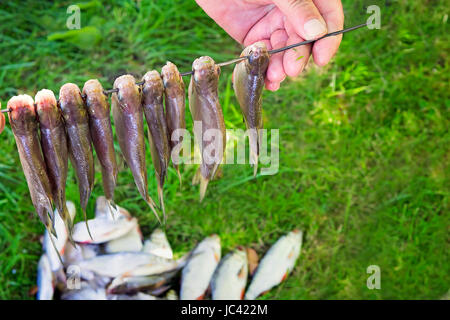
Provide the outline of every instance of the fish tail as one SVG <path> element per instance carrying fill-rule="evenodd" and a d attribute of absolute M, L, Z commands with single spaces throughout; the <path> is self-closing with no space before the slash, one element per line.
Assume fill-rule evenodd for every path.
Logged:
<path fill-rule="evenodd" d="M 255 177 L 257 175 L 258 167 L 258 162 L 259 158 L 258 154 L 251 152 L 251 156 L 253 160 L 252 159 L 253 169 L 253 176 Z"/>
<path fill-rule="evenodd" d="M 89 224 L 88 226 L 88 221 L 87 217 L 86 210 L 85 208 L 82 208 L 84 218 L 87 230 L 89 235 L 92 241 L 93 240 L 94 240 L 90 231 Z"/>
<path fill-rule="evenodd" d="M 162 225 L 162 223 L 159 217 L 159 216 L 156 211 L 155 207 L 154 202 L 151 198 L 152 197 L 148 196 L 147 197 L 146 201 L 149 206 L 157 219 L 160 224 Z"/>
<path fill-rule="evenodd" d="M 215 166 L 213 168 L 210 180 L 213 180 L 216 174 L 219 167 L 220 163 L 219 164 L 215 164 Z"/>
<path fill-rule="evenodd" d="M 250 155 L 251 159 L 250 163 L 253 165 L 254 169 L 254 176 L 256 176 L 258 168 L 259 155 L 262 136 L 262 134 L 261 136 L 262 131 L 257 129 L 253 129 L 256 130 L 256 138 L 254 135 L 250 144 Z"/>
<path fill-rule="evenodd" d="M 73 233 L 73 229 L 74 225 L 66 205 L 65 206 L 65 202 L 62 203 L 64 203 L 61 216 L 63 220 L 67 231 L 68 237 L 69 242 L 75 247 L 76 247 L 76 244 L 72 237 Z"/>
<path fill-rule="evenodd" d="M 201 175 L 201 171 L 200 166 L 194 175 L 192 179 L 192 185 L 198 185 L 200 183 Z"/>
<path fill-rule="evenodd" d="M 115 220 L 115 217 L 114 212 L 117 212 L 118 210 L 117 206 L 112 199 L 107 199 L 107 202 L 112 219 Z"/>
<path fill-rule="evenodd" d="M 202 202 L 205 196 L 207 188 L 209 183 L 209 179 L 204 178 L 201 174 L 200 177 L 200 202 Z"/>
<path fill-rule="evenodd" d="M 53 227 L 49 226 L 46 226 L 47 229 L 50 234 L 49 235 L 50 240 L 55 251 L 56 252 L 59 259 L 61 263 L 61 265 L 63 265 L 63 261 L 59 252 L 57 249 L 56 245 L 52 236 L 53 235 L 57 234 L 56 233 Z"/>
<path fill-rule="evenodd" d="M 157 188 L 159 201 L 163 214 L 163 216 L 164 226 L 166 223 L 166 214 L 165 209 L 164 198 L 163 187 L 158 184 Z"/>
<path fill-rule="evenodd" d="M 182 179 L 180 171 L 179 166 L 177 166 L 175 168 L 178 176 L 180 188 L 181 191 L 182 185 Z"/>

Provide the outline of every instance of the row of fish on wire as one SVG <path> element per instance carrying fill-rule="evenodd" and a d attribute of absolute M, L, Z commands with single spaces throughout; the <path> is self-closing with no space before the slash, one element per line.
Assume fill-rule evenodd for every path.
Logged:
<path fill-rule="evenodd" d="M 74 246 L 68 241 L 68 234 L 61 216 L 55 211 L 55 228 L 57 237 L 46 231 L 43 238 L 43 253 L 38 264 L 37 299 L 42 300 L 60 299 L 67 300 L 146 300 L 169 299 L 194 300 L 205 299 L 225 300 L 254 299 L 281 283 L 293 269 L 300 254 L 302 243 L 302 232 L 298 230 L 291 231 L 277 240 L 259 261 L 257 252 L 249 247 L 238 246 L 221 258 L 221 244 L 219 235 L 212 235 L 199 242 L 188 253 L 174 253 L 164 232 L 158 228 L 153 231 L 147 240 L 143 241 L 137 218 L 133 217 L 126 209 L 117 206 L 117 211 L 112 212 L 107 199 L 102 195 L 96 199 L 95 218 L 89 220 L 93 241 L 89 235 L 82 221 L 74 225 L 73 240 L 78 244 Z M 68 200 L 67 206 L 70 217 L 75 216 L 75 205 Z M 52 238 L 55 246 L 50 245 Z"/>
<path fill-rule="evenodd" d="M 38 92 L 34 99 L 28 95 L 19 95 L 10 99 L 7 105 L 10 124 L 15 138 L 20 159 L 29 189 L 32 202 L 41 221 L 51 233 L 55 235 L 53 206 L 58 210 L 66 226 L 70 239 L 73 229 L 73 222 L 67 209 L 65 191 L 69 158 L 76 174 L 80 196 L 80 204 L 89 230 L 86 215 L 86 209 L 94 184 L 94 163 L 93 150 L 95 149 L 101 168 L 104 194 L 112 208 L 116 208 L 114 201 L 114 192 L 117 182 L 118 169 L 114 147 L 110 110 L 107 94 L 98 80 L 86 81 L 82 90 L 75 84 L 67 83 L 60 88 L 58 101 L 52 91 L 45 89 Z M 176 145 L 169 137 L 177 130 L 186 128 L 185 117 L 185 89 L 182 76 L 174 64 L 167 62 L 160 73 L 154 70 L 147 72 L 138 84 L 132 75 L 122 75 L 115 80 L 111 100 L 115 130 L 121 152 L 132 173 L 137 189 L 161 224 L 156 204 L 150 196 L 148 189 L 145 153 L 144 114 L 148 127 L 148 138 L 157 181 L 159 202 L 165 219 L 163 188 L 172 151 Z M 234 88 L 248 129 L 255 134 L 249 136 L 251 158 L 256 175 L 258 159 L 258 133 L 263 126 L 261 95 L 269 59 L 269 54 L 264 43 L 258 42 L 246 48 L 240 56 L 248 57 L 234 67 Z M 204 132 L 211 129 L 221 132 L 223 141 L 220 145 L 224 152 L 226 145 L 226 135 L 224 119 L 218 96 L 218 86 L 220 67 L 212 58 L 206 56 L 195 59 L 188 92 L 190 112 L 193 120 L 202 123 L 201 139 L 196 139 L 201 151 L 207 148 L 215 141 L 203 139 Z M 202 162 L 196 175 L 200 181 L 200 199 L 204 197 L 208 183 L 213 177 L 222 160 L 204 161 L 202 152 Z M 0 130 L 4 128 L 4 118 L 0 122 Z M 173 161 L 177 172 L 180 177 L 178 164 Z"/>

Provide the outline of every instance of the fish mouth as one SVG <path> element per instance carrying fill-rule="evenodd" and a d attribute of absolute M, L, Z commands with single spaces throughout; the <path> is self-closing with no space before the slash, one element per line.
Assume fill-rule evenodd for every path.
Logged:
<path fill-rule="evenodd" d="M 8 109 L 12 110 L 11 111 L 9 115 L 12 119 L 17 119 L 21 117 L 22 116 L 19 115 L 28 113 L 32 115 L 32 116 L 36 116 L 35 115 L 34 101 L 32 97 L 26 94 L 23 95 L 15 96 L 10 99 L 7 104 Z"/>
<path fill-rule="evenodd" d="M 207 79 L 214 75 L 216 69 L 215 67 L 215 63 L 213 59 L 207 56 L 206 56 L 198 58 L 194 61 L 192 66 L 194 79 L 197 82 Z"/>
<path fill-rule="evenodd" d="M 249 47 L 248 58 L 250 64 L 254 64 L 258 63 L 261 58 L 268 56 L 268 51 L 266 46 L 264 42 L 258 42 Z"/>
<path fill-rule="evenodd" d="M 38 110 L 41 109 L 51 109 L 56 106 L 56 99 L 53 92 L 47 89 L 43 89 L 37 93 L 35 97 L 35 102 L 37 106 Z"/>

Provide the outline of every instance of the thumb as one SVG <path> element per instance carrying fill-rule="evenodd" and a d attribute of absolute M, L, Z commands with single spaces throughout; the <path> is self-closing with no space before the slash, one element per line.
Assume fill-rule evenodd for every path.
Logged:
<path fill-rule="evenodd" d="M 326 23 L 312 0 L 274 0 L 274 3 L 287 18 L 294 28 L 296 33 L 303 38 L 307 40 L 314 40 L 327 33 Z"/>

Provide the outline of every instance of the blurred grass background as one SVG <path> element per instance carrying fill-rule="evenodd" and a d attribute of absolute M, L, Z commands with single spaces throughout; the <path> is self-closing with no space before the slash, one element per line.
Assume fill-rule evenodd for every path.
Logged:
<path fill-rule="evenodd" d="M 305 231 L 304 247 L 298 264 L 286 281 L 263 297 L 269 299 L 439 299 L 449 290 L 449 107 L 449 69 L 448 2 L 441 0 L 354 1 L 344 0 L 346 27 L 362 23 L 368 18 L 366 7 L 373 4 L 381 6 L 382 30 L 360 30 L 345 35 L 339 53 L 327 67 L 319 68 L 311 65 L 302 77 L 285 81 L 278 93 L 264 92 L 264 124 L 266 128 L 280 128 L 280 170 L 277 175 L 252 177 L 252 169 L 247 165 L 224 166 L 222 179 L 210 184 L 206 199 L 201 205 L 198 201 L 198 187 L 189 184 L 196 168 L 188 165 L 182 168 L 184 183 L 180 191 L 175 171 L 171 170 L 165 188 L 166 207 L 169 214 L 167 232 L 174 251 L 187 251 L 206 235 L 217 233 L 221 236 L 224 253 L 237 245 L 251 245 L 262 253 L 281 235 L 298 226 Z M 21 93 L 33 95 L 43 87 L 57 92 L 65 82 L 75 82 L 81 87 L 89 78 L 98 78 L 107 89 L 118 75 L 130 73 L 140 77 L 148 70 L 161 67 L 167 59 L 177 64 L 182 71 L 189 70 L 193 60 L 200 55 L 209 55 L 222 62 L 239 54 L 242 49 L 192 1 L 115 1 L 80 2 L 82 30 L 68 32 L 66 25 L 68 1 L 2 1 L 0 5 L 0 99 L 4 107 L 11 96 Z M 41 250 L 39 239 L 44 230 L 33 210 L 11 132 L 8 126 L 0 139 L 0 299 L 33 299 L 29 292 L 36 282 L 36 266 Z M 154 218 L 140 198 L 129 170 L 120 172 L 116 195 L 118 203 L 139 217 L 145 236 L 156 226 Z M 231 67 L 224 67 L 219 90 L 227 128 L 243 128 L 242 119 L 231 85 Z M 374 264 L 381 267 L 381 290 L 368 290 L 366 267 Z M 79 195 L 72 168 L 70 169 L 66 197 L 78 204 Z M 96 197 L 102 194 L 100 173 L 97 172 L 95 189 L 89 206 L 92 217 Z M 149 178 L 152 195 L 156 199 L 156 184 L 150 167 Z"/>

